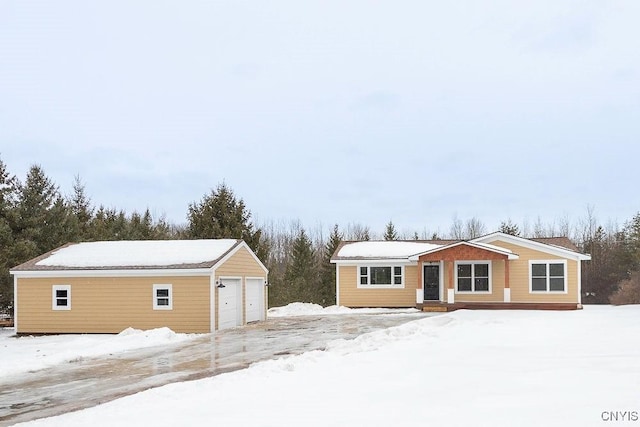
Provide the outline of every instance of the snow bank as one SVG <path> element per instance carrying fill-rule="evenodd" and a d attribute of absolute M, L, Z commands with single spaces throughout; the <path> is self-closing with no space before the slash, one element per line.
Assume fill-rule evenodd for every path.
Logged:
<path fill-rule="evenodd" d="M 0 365 L 0 377 L 38 370 L 62 363 L 70 363 L 79 361 L 83 359 L 96 357 L 139 349 L 182 342 L 202 335 L 174 333 L 170 328 L 160 328 L 145 331 L 129 328 L 116 335 L 78 335 L 32 336 L 14 337 L 14 328 L 0 329 L 0 351 L 2 358 Z"/>
<path fill-rule="evenodd" d="M 326 307 L 316 304 L 295 302 L 282 307 L 273 307 L 268 310 L 268 317 L 310 316 L 317 315 L 355 314 L 391 314 L 414 313 L 419 311 L 415 308 L 401 309 L 371 308 L 358 308 L 354 309 L 337 305 Z"/>
<path fill-rule="evenodd" d="M 197 381 L 173 384 L 144 392 L 86 410 L 30 423 L 37 426 L 186 425 L 208 425 L 243 426 L 256 424 L 262 426 L 352 426 L 356 425 L 523 426 L 602 426 L 607 413 L 614 411 L 640 411 L 638 396 L 640 373 L 639 306 L 623 307 L 587 307 L 584 311 L 561 312 L 536 311 L 461 311 L 415 321 L 401 326 L 364 335 L 355 340 L 332 342 L 327 351 L 317 351 L 256 364 L 248 369 Z M 168 412 L 157 408 L 172 408 Z"/>

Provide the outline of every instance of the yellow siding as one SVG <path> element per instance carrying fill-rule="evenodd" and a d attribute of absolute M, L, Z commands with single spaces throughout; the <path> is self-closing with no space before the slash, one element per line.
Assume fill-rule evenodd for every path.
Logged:
<path fill-rule="evenodd" d="M 549 303 L 558 302 L 579 302 L 578 269 L 578 261 L 567 259 L 567 272 L 566 273 L 567 293 L 529 293 L 529 260 L 545 260 L 566 259 L 565 258 L 501 241 L 491 242 L 494 245 L 506 248 L 519 255 L 519 259 L 510 261 L 510 276 L 511 302 L 545 302 Z"/>
<path fill-rule="evenodd" d="M 210 309 L 209 305 L 210 277 L 135 277 L 53 278 L 18 278 L 17 313 L 18 333 L 117 333 L 129 327 L 140 329 L 150 329 L 166 326 L 177 332 L 190 332 L 205 333 L 210 331 Z M 153 284 L 171 284 L 173 295 L 173 310 L 153 310 Z M 65 311 L 52 310 L 52 285 L 71 285 L 71 310 Z"/>
<path fill-rule="evenodd" d="M 505 261 L 501 260 L 491 261 L 491 270 L 492 268 L 491 277 L 491 293 L 479 293 L 475 294 L 467 293 L 455 293 L 455 302 L 504 302 L 504 287 L 505 279 L 504 281 Z M 445 288 L 448 281 L 448 276 L 445 274 Z M 454 281 L 454 290 L 456 286 L 455 279 Z M 447 296 L 445 291 L 445 300 Z M 454 274 L 454 280 L 455 278 L 455 272 Z"/>
<path fill-rule="evenodd" d="M 417 266 L 405 266 L 405 283 L 403 289 L 365 289 L 357 287 L 357 266 L 343 266 L 337 265 L 339 272 L 339 303 L 344 306 L 351 307 L 415 307 L 416 303 L 417 273 Z"/>
<path fill-rule="evenodd" d="M 246 277 L 258 278 L 262 278 L 266 281 L 267 279 L 265 271 L 261 268 L 260 264 L 256 261 L 246 248 L 241 247 L 238 251 L 220 266 L 216 270 L 216 280 L 222 277 L 241 278 L 242 323 L 246 324 Z M 264 305 L 264 314 L 265 320 L 268 303 L 266 289 L 264 293 L 265 298 Z M 216 328 L 218 324 L 218 312 L 216 309 L 215 318 Z M 218 292 L 216 287 L 216 305 L 218 300 Z"/>

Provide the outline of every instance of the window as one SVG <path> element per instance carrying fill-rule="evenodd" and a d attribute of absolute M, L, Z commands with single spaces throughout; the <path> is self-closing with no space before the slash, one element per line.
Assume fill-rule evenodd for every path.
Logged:
<path fill-rule="evenodd" d="M 403 266 L 363 266 L 358 268 L 359 274 L 358 287 L 403 287 Z"/>
<path fill-rule="evenodd" d="M 71 310 L 71 285 L 53 285 L 52 290 L 52 310 Z"/>
<path fill-rule="evenodd" d="M 153 310 L 172 310 L 172 284 L 153 284 Z"/>
<path fill-rule="evenodd" d="M 457 292 L 491 292 L 490 285 L 490 278 L 491 264 L 488 262 L 456 262 L 456 270 Z"/>
<path fill-rule="evenodd" d="M 530 261 L 530 292 L 566 292 L 566 282 L 565 278 L 566 266 L 566 261 L 562 260 L 563 261 Z"/>

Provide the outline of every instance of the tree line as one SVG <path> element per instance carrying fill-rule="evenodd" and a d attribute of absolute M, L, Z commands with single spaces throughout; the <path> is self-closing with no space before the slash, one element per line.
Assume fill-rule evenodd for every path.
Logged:
<path fill-rule="evenodd" d="M 252 213 L 224 182 L 187 207 L 187 224 L 170 224 L 163 218 L 153 218 L 149 211 L 128 213 L 123 210 L 101 205 L 94 206 L 80 177 L 75 177 L 71 194 L 65 197 L 39 165 L 32 165 L 23 181 L 11 174 L 0 158 L 0 312 L 13 312 L 13 281 L 9 273 L 10 268 L 69 242 L 108 240 L 141 240 L 213 238 L 239 238 L 245 240 L 270 271 L 269 305 L 276 306 L 298 301 L 317 303 L 325 306 L 335 304 L 335 269 L 329 260 L 342 240 L 422 240 L 471 239 L 491 231 L 477 217 L 464 221 L 454 216 L 448 233 L 424 229 L 399 232 L 391 220 L 379 233 L 360 223 L 351 223 L 341 227 L 336 223 L 327 231 L 321 224 L 307 229 L 298 221 L 268 221 L 256 226 L 252 221 Z M 588 303 L 640 303 L 640 212 L 621 226 L 614 223 L 600 224 L 593 213 L 593 208 L 588 208 L 586 216 L 573 223 L 567 217 L 545 224 L 539 217 L 532 225 L 525 221 L 519 224 L 508 218 L 500 223 L 499 231 L 523 237 L 550 237 L 560 235 L 570 237 L 580 250 L 592 254 L 592 261 L 583 263 L 583 302 Z"/>

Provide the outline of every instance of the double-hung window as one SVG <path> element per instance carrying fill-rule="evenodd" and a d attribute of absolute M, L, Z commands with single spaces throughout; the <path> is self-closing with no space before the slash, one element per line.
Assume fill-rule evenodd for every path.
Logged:
<path fill-rule="evenodd" d="M 173 296 L 171 284 L 153 284 L 153 310 L 172 310 L 172 300 Z"/>
<path fill-rule="evenodd" d="M 53 285 L 52 290 L 52 310 L 71 310 L 71 285 Z"/>
<path fill-rule="evenodd" d="M 545 292 L 555 292 L 566 293 L 566 260 L 550 261 L 539 261 L 535 260 L 530 262 L 530 290 L 532 293 Z"/>
<path fill-rule="evenodd" d="M 456 262 L 456 274 L 457 292 L 490 292 L 491 274 L 491 265 L 490 261 L 484 261 L 480 262 L 476 261 L 470 262 L 464 261 Z"/>
<path fill-rule="evenodd" d="M 402 288 L 404 285 L 403 275 L 404 277 L 404 270 L 403 266 L 360 266 L 358 269 L 358 287 L 383 287 Z"/>

